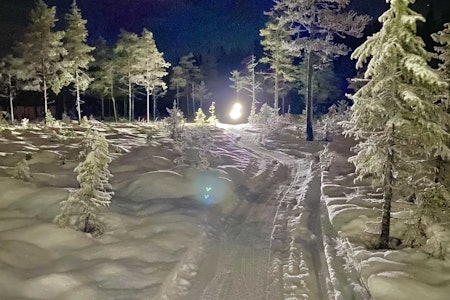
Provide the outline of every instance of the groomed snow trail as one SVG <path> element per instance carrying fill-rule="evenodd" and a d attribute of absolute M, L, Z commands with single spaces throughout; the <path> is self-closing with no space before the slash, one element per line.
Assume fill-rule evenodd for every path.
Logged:
<path fill-rule="evenodd" d="M 250 132 L 236 131 L 239 136 L 239 145 L 248 156 L 242 158 L 249 162 L 247 169 L 248 182 L 241 192 L 242 204 L 229 216 L 224 219 L 209 218 L 210 229 L 204 258 L 197 271 L 197 275 L 188 293 L 181 299 L 223 300 L 227 299 L 240 300 L 324 299 L 329 299 L 327 282 L 329 282 L 321 234 L 320 179 L 311 168 L 311 158 L 307 155 L 293 156 L 262 146 L 255 142 L 258 136 Z"/>

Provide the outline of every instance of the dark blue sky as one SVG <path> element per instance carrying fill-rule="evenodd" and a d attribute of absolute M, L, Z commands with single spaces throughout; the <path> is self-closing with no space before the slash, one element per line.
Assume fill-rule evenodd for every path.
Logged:
<path fill-rule="evenodd" d="M 269 10 L 272 5 L 272 0 L 109 0 L 76 0 L 82 12 L 83 17 L 88 20 L 88 28 L 91 39 L 102 36 L 110 41 L 114 41 L 122 28 L 126 30 L 139 33 L 145 27 L 154 33 L 156 42 L 161 51 L 165 52 L 167 59 L 172 60 L 191 51 L 197 52 L 214 51 L 221 46 L 227 50 L 252 48 L 254 42 L 259 39 L 258 32 L 267 20 L 263 12 Z M 29 11 L 34 6 L 34 0 L 0 0 L 0 39 L 4 40 L 4 44 L 10 44 L 11 40 L 20 36 L 28 17 Z M 50 6 L 56 6 L 60 20 L 63 18 L 73 0 L 43 0 Z"/>
<path fill-rule="evenodd" d="M 218 48 L 224 47 L 226 51 L 239 49 L 251 51 L 255 41 L 259 39 L 258 30 L 263 27 L 267 19 L 263 12 L 269 10 L 273 4 L 273 0 L 77 0 L 77 4 L 81 8 L 83 16 L 88 20 L 88 27 L 91 39 L 102 36 L 113 43 L 121 28 L 138 33 L 145 27 L 154 33 L 158 48 L 165 53 L 166 58 L 172 62 L 178 57 L 192 51 L 198 54 L 209 50 L 214 53 Z M 34 0 L 0 0 L 0 54 L 4 54 L 14 39 L 19 39 L 28 18 L 29 10 L 34 6 Z M 442 22 L 450 20 L 450 0 L 417 0 L 415 5 L 434 25 L 430 25 L 430 32 L 440 30 Z M 388 8 L 385 0 L 353 0 L 351 5 L 362 13 L 371 13 L 375 18 Z M 61 20 L 68 10 L 72 0 L 44 0 L 51 6 L 57 6 L 58 14 Z"/>

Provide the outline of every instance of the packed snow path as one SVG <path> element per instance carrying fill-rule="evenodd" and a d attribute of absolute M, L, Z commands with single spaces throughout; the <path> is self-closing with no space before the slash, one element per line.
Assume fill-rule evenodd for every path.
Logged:
<path fill-rule="evenodd" d="M 323 146 L 319 143 L 307 143 L 295 138 L 296 134 L 283 129 L 272 139 L 260 136 L 261 130 L 246 126 L 213 130 L 216 155 L 210 157 L 211 169 L 207 175 L 193 168 L 179 168 L 173 162 L 181 154 L 173 149 L 173 141 L 152 128 L 136 125 L 117 124 L 100 128 L 107 136 L 115 156 L 110 168 L 114 176 L 111 182 L 116 193 L 111 206 L 102 215 L 107 223 L 106 233 L 98 238 L 70 229 L 61 229 L 50 223 L 58 212 L 60 201 L 67 198 L 67 188 L 78 187 L 73 170 L 76 165 L 83 128 L 71 135 L 60 136 L 66 128 L 50 134 L 38 128 L 5 130 L 0 141 L 4 155 L 0 156 L 0 185 L 4 187 L 0 199 L 0 299 L 37 299 L 60 300 L 96 299 L 119 300 L 149 299 L 164 300 L 233 299 L 237 300 L 258 299 L 274 300 L 295 299 L 368 299 L 367 293 L 359 284 L 359 275 L 354 272 L 343 254 L 336 250 L 339 242 L 322 204 L 316 154 Z M 25 151 L 32 152 L 30 167 L 33 176 L 30 184 L 11 178 L 15 165 Z M 208 191 L 219 190 L 222 194 L 221 201 L 212 204 L 210 194 L 198 195 L 198 191 Z M 56 142 L 49 144 L 49 138 Z"/>
<path fill-rule="evenodd" d="M 198 275 L 193 286 L 183 299 L 223 300 L 228 299 L 266 299 L 270 300 L 283 299 L 328 299 L 335 298 L 324 251 L 321 218 L 328 215 L 321 209 L 320 194 L 320 178 L 317 170 L 312 169 L 311 160 L 313 156 L 300 152 L 288 154 L 259 144 L 259 134 L 234 129 L 234 133 L 240 141 L 238 145 L 253 157 L 252 166 L 247 169 L 247 175 L 251 177 L 248 188 L 254 190 L 254 185 L 258 186 L 257 196 L 240 191 L 244 201 L 234 213 L 224 219 L 209 219 L 212 228 L 208 234 L 208 248 L 207 253 L 198 271 Z M 365 299 L 346 293 L 354 299 Z"/>

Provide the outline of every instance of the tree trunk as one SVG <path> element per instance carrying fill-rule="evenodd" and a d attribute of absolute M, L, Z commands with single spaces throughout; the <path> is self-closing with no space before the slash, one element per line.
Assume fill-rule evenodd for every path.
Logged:
<path fill-rule="evenodd" d="M 116 106 L 116 102 L 114 97 L 113 95 L 112 100 L 113 110 L 115 122 L 117 123 L 118 122 L 117 111 Z"/>
<path fill-rule="evenodd" d="M 152 93 L 153 101 L 153 119 L 155 123 L 156 121 L 156 105 L 157 107 L 156 101 L 155 88 L 153 85 L 153 95 Z"/>
<path fill-rule="evenodd" d="M 79 124 L 81 121 L 81 111 L 80 96 L 78 80 L 78 72 L 76 72 L 75 80 L 76 94 L 76 98 L 77 108 Z"/>
<path fill-rule="evenodd" d="M 8 74 L 9 84 L 9 94 L 10 110 L 10 114 L 11 124 L 14 125 L 15 121 L 14 117 L 14 113 L 13 102 L 14 98 L 12 84 L 12 75 L 10 74 Z"/>
<path fill-rule="evenodd" d="M 150 121 L 150 91 L 148 87 L 146 89 L 146 118 L 148 124 Z"/>
<path fill-rule="evenodd" d="M 101 100 L 101 117 L 103 121 L 105 118 L 105 107 L 104 102 L 104 98 L 102 95 Z"/>
<path fill-rule="evenodd" d="M 44 118 L 47 114 L 48 110 L 47 89 L 47 85 L 46 80 L 44 75 L 43 86 L 44 102 Z"/>
<path fill-rule="evenodd" d="M 179 107 L 179 85 L 177 82 L 176 89 L 176 103 L 178 109 Z"/>
<path fill-rule="evenodd" d="M 380 241 L 378 247 L 380 249 L 389 249 L 390 232 L 391 206 L 393 195 L 393 190 L 394 178 L 393 174 L 394 156 L 394 148 L 393 150 L 394 143 L 393 139 L 394 129 L 394 125 L 392 128 L 392 135 L 388 142 L 386 159 L 384 169 L 383 192 L 383 200 L 382 215 L 381 228 Z"/>
<path fill-rule="evenodd" d="M 195 116 L 196 111 L 195 106 L 195 94 L 194 87 L 194 83 L 192 83 L 192 100 L 193 114 L 194 118 Z"/>
<path fill-rule="evenodd" d="M 313 98 L 312 87 L 313 71 L 313 67 L 311 57 L 311 52 L 307 52 L 307 80 L 305 100 L 306 100 L 306 140 L 309 141 L 313 141 L 314 139 L 313 126 Z"/>
<path fill-rule="evenodd" d="M 274 76 L 275 74 L 274 83 L 274 108 L 278 113 L 278 106 L 279 90 L 278 73 L 275 69 Z"/>
<path fill-rule="evenodd" d="M 285 96 L 282 96 L 282 114 L 284 117 L 285 113 Z"/>
<path fill-rule="evenodd" d="M 128 74 L 128 107 L 128 114 L 129 122 L 133 121 L 132 120 L 132 87 L 131 78 L 131 74 Z"/>
<path fill-rule="evenodd" d="M 115 122 L 117 123 L 118 121 L 117 110 L 116 106 L 116 102 L 114 94 L 114 80 L 112 77 L 111 82 L 111 98 L 113 106 L 113 110 Z"/>
<path fill-rule="evenodd" d="M 186 90 L 186 101 L 187 113 L 186 118 L 189 118 L 190 112 L 189 98 L 189 94 Z M 186 89 L 187 91 L 187 88 Z"/>

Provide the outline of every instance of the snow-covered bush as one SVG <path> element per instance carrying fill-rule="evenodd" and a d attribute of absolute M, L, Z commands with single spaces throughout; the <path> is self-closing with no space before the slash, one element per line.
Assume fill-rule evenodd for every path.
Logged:
<path fill-rule="evenodd" d="M 21 121 L 21 127 L 24 128 L 28 128 L 29 126 L 29 119 L 27 118 L 22 118 Z"/>
<path fill-rule="evenodd" d="M 211 125 L 215 127 L 217 124 L 217 119 L 215 111 L 215 102 L 212 102 L 210 107 L 209 108 L 209 113 L 210 115 L 208 119 L 207 118 L 207 122 Z"/>
<path fill-rule="evenodd" d="M 31 158 L 31 154 L 26 154 L 25 158 L 19 161 L 16 165 L 14 169 L 14 173 L 13 178 L 21 180 L 26 182 L 30 182 L 32 177 L 28 163 L 28 160 L 32 159 Z"/>
<path fill-rule="evenodd" d="M 175 161 L 176 164 L 181 167 L 185 166 L 192 167 L 202 170 L 207 169 L 210 165 L 208 159 L 208 155 L 213 156 L 214 139 L 209 128 L 207 127 L 189 127 L 184 130 L 180 139 L 176 140 L 174 148 L 179 152 L 180 156 Z"/>
<path fill-rule="evenodd" d="M 80 121 L 80 126 L 83 127 L 89 127 L 91 126 L 90 122 L 86 116 L 83 116 Z"/>
<path fill-rule="evenodd" d="M 61 213 L 55 217 L 53 222 L 60 227 L 71 227 L 84 232 L 93 234 L 95 236 L 100 235 L 104 232 L 105 226 L 104 222 L 98 216 L 98 209 L 110 205 L 112 196 L 111 187 L 108 180 L 112 176 L 108 168 L 111 161 L 108 148 L 108 143 L 104 135 L 100 134 L 96 131 L 88 131 L 87 134 L 92 142 L 91 145 L 92 149 L 87 155 L 84 161 L 73 170 L 78 173 L 77 180 L 80 186 L 77 190 L 71 191 L 67 199 L 60 203 Z"/>
<path fill-rule="evenodd" d="M 203 112 L 201 108 L 199 108 L 195 114 L 195 122 L 196 126 L 200 126 L 200 127 L 205 125 L 206 120 L 206 116 Z"/>
<path fill-rule="evenodd" d="M 345 100 L 341 100 L 334 104 L 328 109 L 328 113 L 322 117 L 318 124 L 318 133 L 322 140 L 327 141 L 331 141 L 330 134 L 334 132 L 342 132 L 343 128 L 342 129 L 342 124 L 350 120 L 351 112 L 349 108 L 348 102 Z"/>
<path fill-rule="evenodd" d="M 325 144 L 324 147 L 324 149 L 320 152 L 319 157 L 320 160 L 319 161 L 321 170 L 324 171 L 329 171 L 329 169 L 335 157 L 335 155 L 329 148 L 329 144 Z"/>
<path fill-rule="evenodd" d="M 70 125 L 72 122 L 71 118 L 64 112 L 63 111 L 62 117 L 62 121 L 61 119 L 62 123 L 63 123 L 67 125 Z"/>
<path fill-rule="evenodd" d="M 172 139 L 176 140 L 180 139 L 184 129 L 184 118 L 183 113 L 177 106 L 175 100 L 174 102 L 173 109 L 166 108 L 169 114 L 169 116 L 164 119 L 166 129 L 167 129 Z"/>
<path fill-rule="evenodd" d="M 0 131 L 8 127 L 9 126 L 8 122 L 5 118 L 3 114 L 4 113 L 0 113 Z"/>
<path fill-rule="evenodd" d="M 450 215 L 448 209 L 450 205 L 450 193 L 444 185 L 431 179 L 424 179 L 422 177 L 420 181 L 415 183 L 417 190 L 413 197 L 417 207 L 412 213 L 412 217 L 408 221 L 407 230 L 405 234 L 405 244 L 412 247 L 424 247 L 424 250 L 435 256 L 442 258 L 446 254 L 443 245 L 443 241 L 439 240 L 434 231 L 429 229 L 437 226 L 438 224 L 450 221 Z"/>
<path fill-rule="evenodd" d="M 278 110 L 269 106 L 266 102 L 261 107 L 259 112 L 255 115 L 255 119 L 257 124 L 261 124 L 265 126 L 270 132 L 279 129 L 283 126 L 284 122 L 282 117 L 278 115 Z"/>
<path fill-rule="evenodd" d="M 50 110 L 47 110 L 45 117 L 45 125 L 49 127 L 57 127 L 59 125 L 57 121 L 52 114 Z"/>

